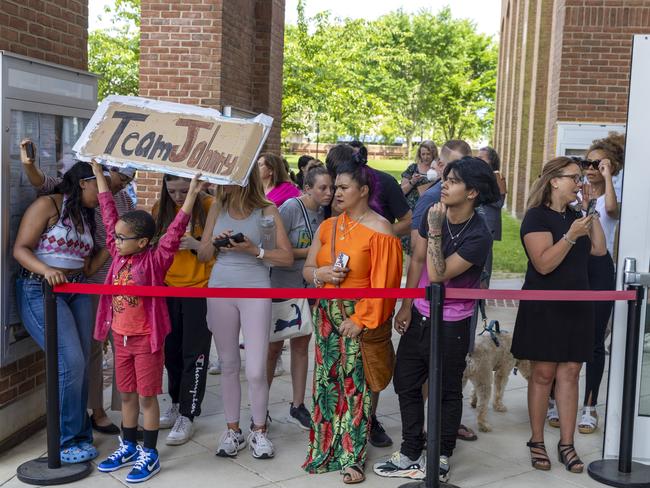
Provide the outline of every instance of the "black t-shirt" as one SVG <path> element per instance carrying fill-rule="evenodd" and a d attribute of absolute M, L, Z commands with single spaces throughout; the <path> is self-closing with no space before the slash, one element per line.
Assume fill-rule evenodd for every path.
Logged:
<path fill-rule="evenodd" d="M 446 286 L 454 288 L 479 288 L 481 273 L 492 245 L 492 238 L 491 233 L 484 220 L 480 215 L 474 213 L 470 221 L 466 221 L 459 224 L 447 224 L 446 218 L 442 226 L 442 251 L 445 258 L 455 253 L 465 260 L 473 264 L 468 270 L 449 280 Z M 427 240 L 429 227 L 427 217 L 428 209 L 420 221 L 419 234 Z M 449 228 L 456 238 L 452 239 Z"/>
<path fill-rule="evenodd" d="M 388 220 L 392 224 L 398 219 L 406 215 L 410 208 L 400 186 L 392 175 L 382 171 L 373 169 L 373 170 L 379 181 L 379 192 L 378 199 L 382 209 L 382 216 Z"/>
<path fill-rule="evenodd" d="M 579 237 L 561 263 L 551 272 L 545 275 L 540 274 L 533 266 L 524 243 L 524 236 L 529 233 L 538 232 L 550 232 L 554 244 L 561 240 L 564 234 L 568 232 L 573 222 L 582 217 L 581 213 L 567 209 L 563 215 L 543 205 L 528 210 L 525 215 L 520 228 L 520 237 L 529 260 L 523 288 L 548 290 L 559 289 L 589 289 L 588 272 L 588 262 L 591 250 L 591 242 L 588 236 Z"/>

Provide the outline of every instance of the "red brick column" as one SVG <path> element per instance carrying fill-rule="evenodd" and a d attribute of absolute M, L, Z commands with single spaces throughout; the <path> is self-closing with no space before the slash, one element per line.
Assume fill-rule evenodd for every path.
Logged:
<path fill-rule="evenodd" d="M 263 112 L 274 117 L 275 122 L 267 144 L 267 149 L 280 152 L 280 137 L 284 18 L 284 0 L 170 0 L 162 3 L 155 0 L 142 0 L 140 83 L 140 96 L 221 109 L 226 105 L 256 113 Z M 157 173 L 138 175 L 139 206 L 148 210 L 159 196 L 161 178 Z"/>

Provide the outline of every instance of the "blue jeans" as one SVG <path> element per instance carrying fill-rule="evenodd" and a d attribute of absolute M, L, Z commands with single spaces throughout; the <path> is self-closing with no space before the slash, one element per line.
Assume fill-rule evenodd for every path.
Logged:
<path fill-rule="evenodd" d="M 91 346 L 92 332 L 94 328 L 91 295 L 67 294 L 59 294 L 57 298 L 59 392 L 61 447 L 63 449 L 80 442 L 92 442 L 92 428 L 87 412 L 88 381 L 87 372 Z M 42 283 L 36 280 L 18 279 L 16 283 L 17 298 L 20 316 L 26 329 L 42 350 L 45 347 L 44 309 Z"/>

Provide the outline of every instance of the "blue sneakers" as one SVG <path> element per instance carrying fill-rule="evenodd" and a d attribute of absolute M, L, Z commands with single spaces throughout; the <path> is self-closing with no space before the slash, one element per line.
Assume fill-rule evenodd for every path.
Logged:
<path fill-rule="evenodd" d="M 123 467 L 135 464 L 138 458 L 139 453 L 137 444 L 127 441 L 123 441 L 121 437 L 118 437 L 120 444 L 117 450 L 112 453 L 108 458 L 98 465 L 98 470 L 102 472 L 113 472 Z"/>
<path fill-rule="evenodd" d="M 137 462 L 130 472 L 126 477 L 126 482 L 135 483 L 144 482 L 152 477 L 160 471 L 159 455 L 156 449 L 143 448 L 138 445 L 136 447 L 138 454 Z"/>

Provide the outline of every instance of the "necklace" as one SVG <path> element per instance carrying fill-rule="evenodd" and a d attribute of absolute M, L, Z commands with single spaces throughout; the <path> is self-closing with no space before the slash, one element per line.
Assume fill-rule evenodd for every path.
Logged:
<path fill-rule="evenodd" d="M 358 220 L 351 219 L 354 223 L 348 228 L 345 219 L 350 217 L 345 213 L 343 214 L 343 218 L 339 228 L 341 232 L 340 240 L 344 240 L 346 236 L 350 234 L 350 233 L 356 226 L 360 224 L 367 214 L 368 214 L 369 210 L 367 210 Z"/>
<path fill-rule="evenodd" d="M 448 219 L 444 219 L 446 220 L 447 228 L 451 237 L 452 241 L 453 241 L 458 238 L 467 227 L 472 220 L 475 213 L 473 213 L 469 220 L 468 220 L 462 228 L 458 233 L 454 235 L 451 230 L 450 226 L 449 221 Z"/>

